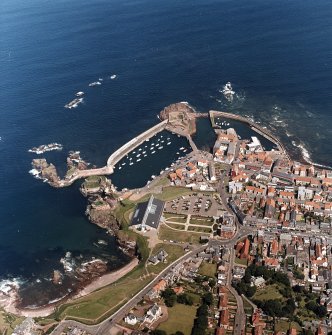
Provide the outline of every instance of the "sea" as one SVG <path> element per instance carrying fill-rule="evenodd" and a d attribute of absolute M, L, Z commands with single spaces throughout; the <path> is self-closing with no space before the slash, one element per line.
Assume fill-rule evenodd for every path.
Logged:
<path fill-rule="evenodd" d="M 60 298 L 76 288 L 68 273 L 63 285 L 56 286 L 50 281 L 54 270 L 65 271 L 61 259 L 67 255 L 73 263 L 100 257 L 107 258 L 110 270 L 117 269 L 129 261 L 119 250 L 113 238 L 89 222 L 85 216 L 86 200 L 79 192 L 80 180 L 69 188 L 55 189 L 29 175 L 32 158 L 42 157 L 55 164 L 62 175 L 65 171 L 66 156 L 70 150 L 80 151 L 82 157 L 93 165 L 103 166 L 111 153 L 132 138 L 158 122 L 157 115 L 166 105 L 185 100 L 199 112 L 215 109 L 248 116 L 277 134 L 295 158 L 327 166 L 332 166 L 332 5 L 332 1 L 292 0 L 267 1 L 255 0 L 159 0 L 56 0 L 2 0 L 0 6 L 0 273 L 0 289 L 7 290 L 10 282 L 19 284 L 22 306 L 37 307 Z M 185 140 L 172 135 L 171 144 L 131 166 L 124 165 L 110 178 L 118 188 L 140 187 L 177 159 L 180 148 L 188 146 Z M 27 151 L 32 147 L 53 142 L 61 143 L 64 150 L 49 152 L 39 156 Z M 212 145 L 211 132 L 203 120 L 196 138 L 200 147 Z M 63 106 L 73 99 L 78 91 L 85 91 L 84 101 L 77 108 L 67 109 Z M 220 91 L 227 81 L 231 83 L 236 94 L 232 102 L 225 99 Z M 89 83 L 99 80 L 101 85 L 89 87 Z M 107 241 L 107 246 L 99 244 L 99 240 Z"/>

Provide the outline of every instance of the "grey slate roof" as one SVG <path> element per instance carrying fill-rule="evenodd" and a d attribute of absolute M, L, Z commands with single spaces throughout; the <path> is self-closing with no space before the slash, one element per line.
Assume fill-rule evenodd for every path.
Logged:
<path fill-rule="evenodd" d="M 164 206 L 164 202 L 160 200 L 155 198 L 151 195 L 150 199 L 146 202 L 138 204 L 136 208 L 133 216 L 131 221 L 131 225 L 146 225 L 156 229 L 158 228 L 160 220 L 163 210 Z"/>

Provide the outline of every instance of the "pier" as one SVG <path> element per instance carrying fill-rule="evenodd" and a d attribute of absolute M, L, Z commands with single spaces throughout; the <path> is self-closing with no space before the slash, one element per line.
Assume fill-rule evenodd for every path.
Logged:
<path fill-rule="evenodd" d="M 166 128 L 166 127 L 168 120 L 164 120 L 146 131 L 142 133 L 125 144 L 113 153 L 108 159 L 107 163 L 107 167 L 111 168 L 113 169 L 116 164 L 125 156 L 145 141 L 149 139 Z"/>
<path fill-rule="evenodd" d="M 236 120 L 247 124 L 249 125 L 251 129 L 263 136 L 277 146 L 279 151 L 281 151 L 289 160 L 290 158 L 284 146 L 280 140 L 268 130 L 258 125 L 258 124 L 251 120 L 245 117 L 238 115 L 230 113 L 218 111 L 210 110 L 209 113 L 212 126 L 215 127 L 214 118 L 216 116 L 222 117 L 224 118 Z"/>

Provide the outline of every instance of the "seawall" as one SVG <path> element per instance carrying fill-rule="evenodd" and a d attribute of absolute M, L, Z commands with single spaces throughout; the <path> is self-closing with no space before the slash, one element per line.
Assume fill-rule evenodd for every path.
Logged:
<path fill-rule="evenodd" d="M 145 141 L 165 129 L 165 128 L 167 124 L 168 120 L 164 120 L 146 131 L 135 137 L 121 147 L 117 150 L 108 158 L 107 162 L 107 166 L 112 168 L 126 155 L 140 145 Z"/>

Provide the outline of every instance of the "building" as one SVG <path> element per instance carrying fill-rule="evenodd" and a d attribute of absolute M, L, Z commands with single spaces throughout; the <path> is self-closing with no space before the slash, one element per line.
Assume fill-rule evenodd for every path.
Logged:
<path fill-rule="evenodd" d="M 137 204 L 136 208 L 133 216 L 131 221 L 131 225 L 136 226 L 144 231 L 147 227 L 146 226 L 156 229 L 159 227 L 160 220 L 164 207 L 164 202 L 160 200 L 155 198 L 152 194 L 150 198 L 147 202 Z"/>

